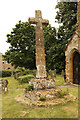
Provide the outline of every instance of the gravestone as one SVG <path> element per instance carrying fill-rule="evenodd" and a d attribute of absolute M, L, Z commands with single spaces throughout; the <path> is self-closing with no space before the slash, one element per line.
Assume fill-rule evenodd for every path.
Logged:
<path fill-rule="evenodd" d="M 17 78 L 21 76 L 24 75 L 20 72 L 16 73 L 15 72 L 14 77 L 15 79 L 19 79 Z"/>
<path fill-rule="evenodd" d="M 0 82 L 0 87 L 2 87 L 2 92 L 7 92 L 8 90 L 8 86 L 7 88 L 8 84 L 8 80 L 4 79 L 1 79 Z"/>
<path fill-rule="evenodd" d="M 13 70 L 11 70 L 11 77 L 15 76 L 13 74 Z"/>
<path fill-rule="evenodd" d="M 49 75 L 52 77 L 50 78 L 54 78 L 54 70 L 49 70 Z"/>
<path fill-rule="evenodd" d="M 62 77 L 64 77 L 65 73 L 63 69 L 61 73 Z"/>
<path fill-rule="evenodd" d="M 47 77 L 46 72 L 45 57 L 44 44 L 44 40 L 43 29 L 42 25 L 48 25 L 49 23 L 49 21 L 45 19 L 42 19 L 42 14 L 40 10 L 36 10 L 35 13 L 35 18 L 29 18 L 29 23 L 34 24 L 36 24 L 36 31 L 35 32 L 36 36 L 35 34 L 36 44 L 36 66 L 37 70 L 36 74 L 36 78 L 46 78 Z"/>
<path fill-rule="evenodd" d="M 49 74 L 52 78 L 56 78 L 56 69 L 54 70 L 49 70 Z"/>
<path fill-rule="evenodd" d="M 54 76 L 56 79 L 56 68 L 54 71 Z"/>

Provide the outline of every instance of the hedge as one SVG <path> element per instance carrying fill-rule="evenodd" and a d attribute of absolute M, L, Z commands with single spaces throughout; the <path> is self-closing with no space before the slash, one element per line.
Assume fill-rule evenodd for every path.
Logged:
<path fill-rule="evenodd" d="M 21 76 L 16 79 L 20 82 L 18 83 L 29 83 L 29 80 L 32 78 L 34 78 L 34 75 L 24 75 L 26 76 Z"/>
<path fill-rule="evenodd" d="M 11 75 L 11 71 L 9 70 L 2 70 L 2 77 L 10 77 Z"/>
<path fill-rule="evenodd" d="M 29 69 L 25 70 L 22 72 L 24 74 L 22 75 L 33 74 L 33 71 L 35 70 L 27 70 Z"/>
<path fill-rule="evenodd" d="M 19 69 L 15 69 L 13 72 L 14 74 L 19 72 L 23 72 Z"/>

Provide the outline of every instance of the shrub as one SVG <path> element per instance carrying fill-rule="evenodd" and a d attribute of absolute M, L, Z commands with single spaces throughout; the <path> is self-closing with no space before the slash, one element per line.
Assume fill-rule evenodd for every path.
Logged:
<path fill-rule="evenodd" d="M 2 70 L 2 77 L 10 77 L 11 75 L 11 70 Z"/>
<path fill-rule="evenodd" d="M 14 74 L 19 72 L 23 72 L 19 69 L 15 69 L 14 72 Z"/>
<path fill-rule="evenodd" d="M 33 74 L 33 70 L 30 70 L 28 69 L 23 71 L 23 75 L 32 74 Z"/>
<path fill-rule="evenodd" d="M 29 83 L 29 81 L 32 77 L 33 78 L 35 77 L 32 75 L 24 75 L 26 76 L 21 76 L 16 79 L 21 83 Z"/>
<path fill-rule="evenodd" d="M 26 89 L 26 91 L 29 91 L 34 90 L 34 86 L 32 85 L 28 85 L 28 87 L 24 89 Z"/>
<path fill-rule="evenodd" d="M 57 93 L 57 97 L 61 98 L 64 97 L 64 96 L 69 94 L 69 91 L 60 91 Z"/>
<path fill-rule="evenodd" d="M 40 101 L 45 101 L 46 99 L 44 96 L 40 96 Z"/>

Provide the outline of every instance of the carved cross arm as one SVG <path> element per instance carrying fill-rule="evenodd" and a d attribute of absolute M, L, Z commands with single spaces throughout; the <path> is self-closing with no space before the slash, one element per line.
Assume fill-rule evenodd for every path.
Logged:
<path fill-rule="evenodd" d="M 42 22 L 43 25 L 48 25 L 49 24 L 49 20 L 45 19 L 43 19 Z"/>
<path fill-rule="evenodd" d="M 36 24 L 36 21 L 34 17 L 29 17 L 29 19 L 28 20 L 30 24 Z"/>

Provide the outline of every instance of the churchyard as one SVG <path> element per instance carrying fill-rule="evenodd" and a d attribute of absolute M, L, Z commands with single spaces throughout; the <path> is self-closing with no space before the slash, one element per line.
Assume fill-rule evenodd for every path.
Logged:
<path fill-rule="evenodd" d="M 33 31 L 35 30 L 35 47 L 34 49 L 33 44 L 30 46 L 25 47 L 26 50 L 23 50 L 25 43 L 24 30 L 22 30 L 22 25 L 21 27 L 20 26 L 21 22 L 20 20 L 16 26 L 20 27 L 20 29 L 19 30 L 21 29 L 21 34 L 20 38 L 22 35 L 21 41 L 18 41 L 19 42 L 18 46 L 22 41 L 22 44 L 24 40 L 24 46 L 23 44 L 18 48 L 22 47 L 18 54 L 18 51 L 13 54 L 12 54 L 13 49 L 12 51 L 8 54 L 7 55 L 8 50 L 4 56 L 4 57 L 11 59 L 14 64 L 15 64 L 17 69 L 17 66 L 21 66 L 20 71 L 13 71 L 9 74 L 9 70 L 7 74 L 5 71 L 2 71 L 2 76 L 3 78 L 1 82 L 0 80 L 2 87 L 2 117 L 5 118 L 78 118 L 78 87 L 80 83 L 80 31 L 80 1 L 79 1 L 77 7 L 78 12 L 77 17 L 77 28 L 71 39 L 69 41 L 66 46 L 65 51 L 66 61 L 65 59 L 66 65 L 67 66 L 64 66 L 61 60 L 61 64 L 60 66 L 60 55 L 63 54 L 62 52 L 57 56 L 57 53 L 59 50 L 56 52 L 55 48 L 59 48 L 57 46 L 53 49 L 53 47 L 49 48 L 47 52 L 45 50 L 46 46 L 44 45 L 45 41 L 44 37 L 45 38 L 47 39 L 49 37 L 45 33 L 45 31 L 43 25 L 47 26 L 50 22 L 46 19 L 43 19 L 41 10 L 35 10 L 35 18 L 32 17 L 27 20 L 30 21 L 26 24 L 30 29 L 30 24 L 36 24 L 36 26 L 34 30 L 33 26 L 31 29 L 33 28 Z M 29 55 L 28 51 L 26 51 L 31 47 L 32 47 L 32 51 L 30 54 L 31 56 L 34 52 L 36 54 L 34 55 L 33 56 L 33 60 Z M 12 31 L 12 35 L 7 35 L 9 42 L 11 41 L 10 36 L 13 42 L 14 38 L 14 35 Z M 29 31 L 28 35 L 30 34 L 30 35 L 26 41 L 29 40 L 31 43 L 31 36 L 33 32 L 32 33 L 27 29 Z M 24 65 L 25 67 L 26 68 L 30 68 L 32 69 L 22 69 Z M 49 57 L 49 53 L 53 54 L 51 55 L 53 56 Z M 56 61 L 57 57 L 59 57 L 59 60 Z M 31 70 L 33 69 L 31 68 L 36 68 L 36 70 Z M 64 73 L 63 69 L 67 69 Z M 45 56 L 48 52 L 48 57 Z M 14 61 L 17 58 L 16 64 Z M 35 65 L 30 62 L 35 62 Z M 34 37 L 33 35 L 32 42 L 33 43 L 33 39 Z M 49 29 L 50 25 L 49 27 L 45 29 Z M 55 41 L 51 43 L 52 45 Z M 13 60 L 11 58 L 13 55 Z M 53 65 L 54 63 L 54 68 L 52 67 Z M 12 30 L 16 31 L 15 30 L 16 28 Z M 23 62 L 23 65 L 20 64 Z M 9 75 L 7 78 L 6 75 Z M 49 43 L 48 45 L 47 47 L 49 47 Z M 61 43 L 59 47 L 60 49 Z M 55 50 L 55 52 L 51 51 Z M 52 61 L 48 61 L 52 59 Z M 15 43 L 14 46 L 16 46 Z M 10 54 L 11 52 L 12 56 Z M 51 35 L 52 31 L 50 34 Z M 24 57 L 25 59 L 22 58 Z M 47 65 L 49 64 L 50 66 Z M 57 72 L 56 70 L 57 67 Z M 62 69 L 62 74 L 61 72 Z"/>
<path fill-rule="evenodd" d="M 2 96 L 2 117 L 5 118 L 74 118 L 72 117 L 77 118 L 78 114 L 78 87 L 74 86 L 70 85 L 71 86 L 70 87 L 66 87 L 69 86 L 69 83 L 65 83 L 64 78 L 60 75 L 57 74 L 55 80 L 55 85 L 60 87 L 61 89 L 63 91 L 67 91 L 68 88 L 68 92 L 75 96 L 76 98 L 76 99 L 72 101 L 66 102 L 68 103 L 63 103 L 63 102 L 60 104 L 56 105 L 42 106 L 43 107 L 39 106 L 40 107 L 32 105 L 31 106 L 24 103 L 19 102 L 14 99 L 19 95 L 24 94 L 24 90 L 28 85 L 28 83 L 26 83 L 20 84 L 18 80 L 17 80 L 13 77 L 5 77 L 5 79 L 7 79 L 9 84 L 8 85 L 8 92 L 3 93 Z M 63 86 L 61 87 L 59 86 Z M 43 100 L 42 102 L 44 102 Z"/>

